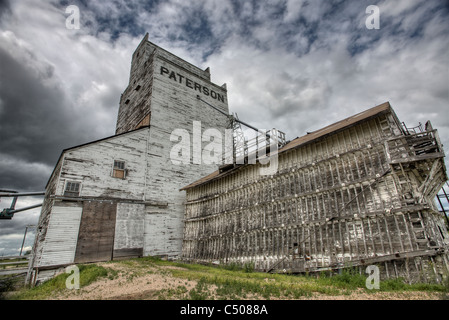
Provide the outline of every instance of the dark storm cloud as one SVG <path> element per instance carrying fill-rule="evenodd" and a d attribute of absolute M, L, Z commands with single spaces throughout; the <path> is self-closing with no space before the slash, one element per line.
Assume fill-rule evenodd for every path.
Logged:
<path fill-rule="evenodd" d="M 69 103 L 61 90 L 54 86 L 44 84 L 53 77 L 53 67 L 49 65 L 45 66 L 41 72 L 37 73 L 31 70 L 0 48 L 0 94 L 1 103 L 0 118 L 0 161 L 2 165 L 0 169 L 0 187 L 19 190 L 40 190 L 44 189 L 49 175 L 62 149 L 80 142 L 80 127 L 77 121 L 73 121 L 73 115 L 67 109 Z"/>
<path fill-rule="evenodd" d="M 0 118 L 0 150 L 12 156 L 34 162 L 50 163 L 56 157 L 52 144 L 57 143 L 64 131 L 71 128 L 66 128 L 68 118 L 63 107 L 66 102 L 63 93 L 56 88 L 49 88 L 44 85 L 44 79 L 52 77 L 52 67 L 48 66 L 45 74 L 35 75 L 6 52 L 0 48 L 0 62 L 3 66 L 0 70 L 0 96 L 3 106 Z"/>
<path fill-rule="evenodd" d="M 10 5 L 10 1 L 8 0 L 0 0 L 0 17 L 4 14 L 6 14 L 11 12 Z"/>
<path fill-rule="evenodd" d="M 25 64 L 18 61 L 7 52 L 0 48 L 0 96 L 1 103 L 0 112 L 0 164 L 0 187 L 24 191 L 44 189 L 52 168 L 55 164 L 62 150 L 81 143 L 89 141 L 89 121 L 84 121 L 83 116 L 78 113 L 64 93 L 55 83 L 53 66 L 42 64 L 38 71 L 28 68 Z M 40 64 L 39 60 L 33 63 Z"/>
<path fill-rule="evenodd" d="M 120 95 L 127 85 L 131 56 L 145 32 L 149 32 L 149 40 L 199 67 L 211 67 L 212 81 L 218 84 L 227 83 L 230 112 L 238 112 L 241 119 L 259 128 L 278 128 L 292 138 L 320 128 L 386 101 L 390 101 L 401 120 L 412 126 L 430 119 L 439 132 L 444 145 L 449 145 L 449 125 L 447 121 L 448 83 L 448 8 L 442 0 L 399 0 L 309 1 L 305 0 L 257 1 L 220 0 L 188 1 L 170 0 L 156 1 L 18 0 L 0 1 L 0 12 L 7 13 L 0 23 L 0 187 L 33 191 L 43 189 L 62 149 L 108 136 L 113 134 Z M 65 30 L 65 7 L 76 4 L 80 10 L 81 30 Z M 365 26 L 367 5 L 378 5 L 380 9 L 380 30 L 368 30 Z M 11 224 L 3 230 L 19 240 L 25 226 Z"/>

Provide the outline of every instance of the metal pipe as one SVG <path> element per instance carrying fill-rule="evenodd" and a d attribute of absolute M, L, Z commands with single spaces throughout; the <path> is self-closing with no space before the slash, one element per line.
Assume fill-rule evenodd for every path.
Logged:
<path fill-rule="evenodd" d="M 202 99 L 201 98 L 198 94 L 197 96 L 197 99 L 205 103 L 214 109 L 223 114 L 226 116 L 228 116 L 230 115 L 225 112 L 210 104 Z"/>
<path fill-rule="evenodd" d="M 440 197 L 441 196 L 437 195 L 437 199 L 439 203 L 442 210 L 444 216 L 445 216 L 448 226 L 449 229 L 449 218 L 444 209 L 444 207 L 440 199 Z"/>
<path fill-rule="evenodd" d="M 11 197 L 28 196 L 41 195 L 45 195 L 45 191 L 41 191 L 43 192 L 38 192 L 20 193 L 9 193 L 1 194 L 0 192 L 0 198 L 3 197 Z"/>
<path fill-rule="evenodd" d="M 445 211 L 439 195 L 437 195 L 437 198 L 440 203 L 440 205 L 442 209 L 448 225 L 448 229 L 449 227 L 449 218 Z M 445 190 L 444 191 L 444 187 L 443 185 L 442 190 L 443 192 L 447 202 L 449 203 L 449 198 Z M 447 181 L 446 180 L 446 185 L 448 185 L 449 186 Z M 442 194 L 441 196 L 443 196 Z"/>
<path fill-rule="evenodd" d="M 206 101 L 205 101 L 198 95 L 197 94 L 197 99 L 205 103 L 214 109 L 228 117 L 230 116 L 230 115 L 212 105 Z M 246 123 L 234 117 L 234 120 L 254 130 L 259 133 L 259 129 L 258 129 L 253 126 Z M 270 136 L 268 133 L 266 134 L 267 138 L 270 138 Z"/>
<path fill-rule="evenodd" d="M 446 199 L 448 202 L 449 204 L 449 198 L 445 190 L 444 191 L 444 187 L 443 185 L 442 190 L 443 192 L 446 198 Z"/>
<path fill-rule="evenodd" d="M 22 244 L 19 256 L 22 256 L 22 253 L 25 241 L 28 228 L 34 228 L 37 226 L 33 225 L 30 225 L 26 226 L 26 228 Z"/>
<path fill-rule="evenodd" d="M 39 207 L 40 207 L 44 204 L 40 203 L 42 204 L 33 205 L 33 206 L 26 207 L 19 209 L 13 210 L 8 212 L 8 214 L 13 214 L 24 211 Z"/>
<path fill-rule="evenodd" d="M 15 208 L 15 207 L 17 200 L 18 197 L 16 195 L 13 199 L 12 203 L 10 207 L 11 210 L 14 210 Z"/>
<path fill-rule="evenodd" d="M 0 188 L 0 192 L 3 193 L 17 193 L 17 191 L 9 190 L 1 190 Z"/>
<path fill-rule="evenodd" d="M 25 231 L 22 243 L 21 248 L 19 255 L 20 257 L 22 254 L 22 253 L 25 241 L 28 228 L 28 226 L 27 226 Z"/>

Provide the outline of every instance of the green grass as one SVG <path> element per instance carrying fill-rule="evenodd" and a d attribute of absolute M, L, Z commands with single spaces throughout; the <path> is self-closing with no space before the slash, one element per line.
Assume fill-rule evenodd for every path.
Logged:
<path fill-rule="evenodd" d="M 184 269 L 178 270 L 170 270 L 171 274 L 175 277 L 198 281 L 201 286 L 195 288 L 189 298 L 199 300 L 208 299 L 206 286 L 216 286 L 215 299 L 242 299 L 256 297 L 267 299 L 277 298 L 284 299 L 290 298 L 297 299 L 303 297 L 309 297 L 316 293 L 328 295 L 348 295 L 357 290 L 372 294 L 380 291 L 387 292 L 421 291 L 447 293 L 449 285 L 425 284 L 407 284 L 401 279 L 393 279 L 380 282 L 380 290 L 367 290 L 366 285 L 366 275 L 351 269 L 345 269 L 341 274 L 329 275 L 322 273 L 319 277 L 300 275 L 271 274 L 256 272 L 252 269 L 233 264 L 226 266 L 214 267 L 194 264 L 172 263 L 151 258 L 151 262 L 157 265 L 174 265 Z"/>
<path fill-rule="evenodd" d="M 17 300 L 41 300 L 46 299 L 57 293 L 59 293 L 68 290 L 66 287 L 66 281 L 70 274 L 62 273 L 38 286 L 31 288 L 24 288 L 13 295 L 8 299 Z M 87 265 L 78 265 L 80 285 L 81 288 L 90 284 L 96 281 L 100 278 L 108 277 L 112 278 L 115 274 L 115 271 L 93 264 Z"/>
<path fill-rule="evenodd" d="M 147 274 L 156 273 L 173 277 L 183 280 L 185 285 L 181 285 L 168 289 L 160 290 L 156 296 L 160 299 L 204 300 L 209 299 L 225 299 L 229 300 L 246 299 L 295 299 L 311 297 L 316 294 L 333 295 L 349 295 L 354 292 L 363 292 L 369 294 L 380 292 L 401 292 L 423 291 L 441 294 L 442 298 L 448 299 L 449 287 L 449 278 L 443 285 L 431 284 L 407 284 L 401 279 L 393 279 L 380 282 L 380 290 L 366 290 L 366 275 L 352 269 L 345 269 L 339 274 L 330 274 L 322 273 L 316 276 L 277 274 L 270 274 L 254 271 L 254 265 L 250 263 L 243 265 L 232 264 L 225 266 L 210 266 L 166 261 L 152 257 L 141 258 L 112 262 L 121 265 L 127 270 L 122 273 L 128 281 Z M 69 274 L 62 274 L 35 288 L 22 290 L 11 299 L 44 299 L 66 289 L 64 284 Z M 81 287 L 105 277 L 112 279 L 118 274 L 111 269 L 91 264 L 79 266 Z M 187 288 L 188 280 L 197 282 L 195 287 L 189 290 Z M 179 268 L 163 268 L 169 266 Z"/>

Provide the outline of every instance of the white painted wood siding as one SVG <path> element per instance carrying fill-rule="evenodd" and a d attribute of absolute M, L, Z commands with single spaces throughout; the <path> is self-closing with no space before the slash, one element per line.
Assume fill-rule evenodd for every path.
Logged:
<path fill-rule="evenodd" d="M 143 248 L 144 242 L 143 240 L 144 236 L 144 227 L 145 205 L 141 204 L 123 203 L 118 203 L 117 208 L 116 224 L 114 242 L 114 250 L 134 248 Z"/>
<path fill-rule="evenodd" d="M 163 213 L 152 213 L 145 215 L 144 236 L 144 240 L 145 244 L 144 249 L 144 256 L 155 256 L 166 255 L 170 252 L 167 251 L 168 240 L 167 223 L 167 219 L 168 215 Z"/>
<path fill-rule="evenodd" d="M 64 156 L 61 174 L 56 191 L 56 195 L 63 196 L 65 185 L 67 181 L 76 181 L 81 183 L 80 194 L 81 197 L 91 197 L 114 198 L 137 200 L 143 200 L 145 192 L 146 158 L 146 147 L 149 128 L 146 128 L 118 136 L 112 137 L 93 143 L 68 150 Z M 125 161 L 126 179 L 116 178 L 112 176 L 113 166 L 114 160 Z"/>
<path fill-rule="evenodd" d="M 73 263 L 74 259 L 82 211 L 82 207 L 73 207 L 53 206 L 43 249 L 38 266 L 45 266 L 67 264 Z"/>

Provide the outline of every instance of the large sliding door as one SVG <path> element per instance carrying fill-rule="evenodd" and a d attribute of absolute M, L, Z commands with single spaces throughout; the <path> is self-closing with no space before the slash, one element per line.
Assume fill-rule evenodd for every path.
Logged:
<path fill-rule="evenodd" d="M 92 201 L 84 201 L 83 208 L 75 257 L 75 263 L 80 263 L 106 261 L 112 260 L 112 255 L 114 243 L 114 239 L 116 219 L 117 204 L 112 202 Z"/>

